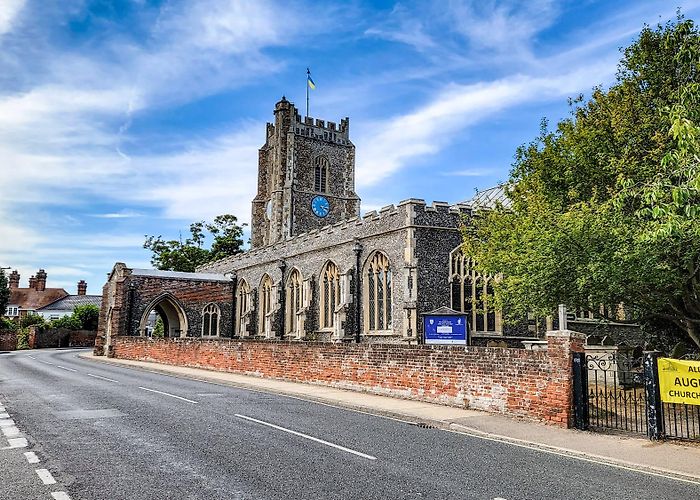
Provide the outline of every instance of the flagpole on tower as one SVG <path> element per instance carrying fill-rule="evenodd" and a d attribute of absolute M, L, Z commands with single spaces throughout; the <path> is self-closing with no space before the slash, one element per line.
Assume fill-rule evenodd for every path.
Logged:
<path fill-rule="evenodd" d="M 309 114 L 309 87 L 310 89 L 309 81 L 311 77 L 310 76 L 310 71 L 308 67 L 307 68 L 307 72 L 306 93 L 306 115 L 308 118 Z"/>

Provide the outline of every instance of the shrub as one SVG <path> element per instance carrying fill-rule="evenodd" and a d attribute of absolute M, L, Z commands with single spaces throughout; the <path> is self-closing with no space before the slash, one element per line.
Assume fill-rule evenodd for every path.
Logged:
<path fill-rule="evenodd" d="M 0 318 L 0 330 L 11 331 L 16 331 L 18 327 L 17 323 L 13 321 L 6 318 Z"/>
<path fill-rule="evenodd" d="M 24 317 L 20 321 L 20 326 L 23 328 L 34 325 L 42 326 L 46 326 L 46 321 L 42 316 L 32 313 L 31 313 Z"/>
<path fill-rule="evenodd" d="M 50 326 L 53 328 L 60 328 L 74 330 L 81 330 L 81 324 L 74 314 L 72 315 L 64 316 L 58 319 L 51 321 Z"/>
<path fill-rule="evenodd" d="M 16 350 L 24 350 L 30 348 L 28 340 L 29 340 L 29 332 L 28 328 L 21 328 L 17 335 L 17 345 Z"/>
<path fill-rule="evenodd" d="M 89 304 L 78 306 L 74 309 L 72 316 L 80 326 L 79 329 L 88 330 L 92 331 L 97 330 L 100 310 L 97 306 Z"/>

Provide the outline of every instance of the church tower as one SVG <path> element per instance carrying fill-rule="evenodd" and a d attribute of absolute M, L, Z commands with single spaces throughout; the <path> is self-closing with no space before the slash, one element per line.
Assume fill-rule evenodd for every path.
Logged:
<path fill-rule="evenodd" d="M 274 106 L 275 123 L 267 123 L 266 143 L 259 151 L 258 192 L 252 203 L 251 236 L 251 248 L 257 248 L 275 243 L 281 240 L 359 215 L 361 202 L 355 191 L 355 148 L 349 138 L 349 118 L 342 119 L 339 124 L 309 117 L 302 118 L 294 105 L 284 97 Z"/>

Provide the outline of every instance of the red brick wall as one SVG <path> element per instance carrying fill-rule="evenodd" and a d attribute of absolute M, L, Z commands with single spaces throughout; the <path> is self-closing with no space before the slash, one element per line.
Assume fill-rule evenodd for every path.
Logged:
<path fill-rule="evenodd" d="M 0 331 L 0 351 L 8 351 L 15 350 L 17 343 L 17 336 L 16 332 Z"/>
<path fill-rule="evenodd" d="M 540 351 L 517 349 L 441 346 L 410 346 L 387 344 L 337 344 L 185 339 L 154 339 L 120 336 L 113 339 L 115 357 L 232 372 L 271 378 L 326 385 L 399 397 L 526 417 L 564 426 L 571 425 L 571 351 L 581 349 L 582 340 L 571 332 L 553 332 L 548 335 L 548 349 Z"/>

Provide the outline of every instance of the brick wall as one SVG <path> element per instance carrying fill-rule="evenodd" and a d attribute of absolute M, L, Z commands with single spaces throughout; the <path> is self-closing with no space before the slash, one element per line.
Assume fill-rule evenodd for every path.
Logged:
<path fill-rule="evenodd" d="M 6 331 L 0 331 L 0 351 L 11 351 L 16 349 L 17 341 L 17 336 L 16 332 Z"/>
<path fill-rule="evenodd" d="M 573 332 L 548 332 L 548 349 L 539 351 L 497 348 L 442 346 L 409 346 L 390 344 L 344 344 L 242 341 L 238 340 L 158 339 L 119 336 L 113 339 L 114 357 L 233 372 L 263 377 L 326 385 L 410 399 L 415 399 L 535 419 L 562 426 L 569 426 L 571 422 L 571 352 L 582 350 L 583 337 Z"/>

